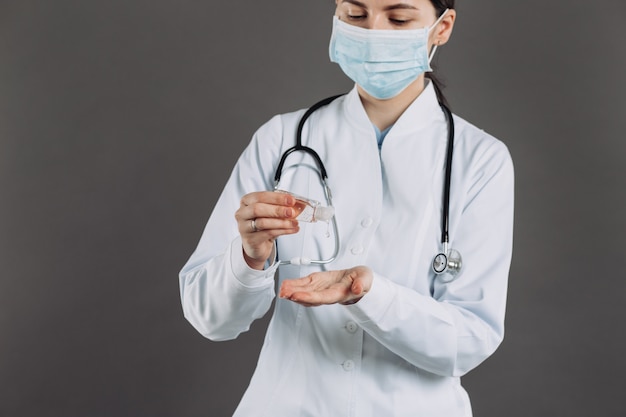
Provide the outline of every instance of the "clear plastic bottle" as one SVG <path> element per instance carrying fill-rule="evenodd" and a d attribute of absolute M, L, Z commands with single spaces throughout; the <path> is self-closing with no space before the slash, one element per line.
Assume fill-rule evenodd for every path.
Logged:
<path fill-rule="evenodd" d="M 319 221 L 328 222 L 334 215 L 334 208 L 331 206 L 322 206 L 320 202 L 300 196 L 284 190 L 275 190 L 278 192 L 289 194 L 297 200 L 294 208 L 298 214 L 295 220 L 312 223 Z"/>

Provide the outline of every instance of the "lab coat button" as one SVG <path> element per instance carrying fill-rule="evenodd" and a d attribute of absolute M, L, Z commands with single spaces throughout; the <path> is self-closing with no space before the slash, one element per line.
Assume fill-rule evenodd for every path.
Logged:
<path fill-rule="evenodd" d="M 352 371 L 354 369 L 355 365 L 354 361 L 350 360 L 346 360 L 342 365 L 343 369 L 348 372 Z"/>
<path fill-rule="evenodd" d="M 373 222 L 373 219 L 370 217 L 366 217 L 361 221 L 361 225 L 363 228 L 367 228 L 371 226 Z"/>
<path fill-rule="evenodd" d="M 345 327 L 347 332 L 351 333 L 355 333 L 358 329 L 358 325 L 353 321 L 348 321 Z"/>
<path fill-rule="evenodd" d="M 364 249 L 363 248 L 361 245 L 358 245 L 351 248 L 351 253 L 354 255 L 358 255 L 362 253 Z"/>

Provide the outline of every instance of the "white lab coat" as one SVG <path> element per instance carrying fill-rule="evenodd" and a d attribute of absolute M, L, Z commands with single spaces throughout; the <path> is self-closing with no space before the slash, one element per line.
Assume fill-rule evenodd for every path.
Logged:
<path fill-rule="evenodd" d="M 449 284 L 436 277 L 430 268 L 434 255 L 441 251 L 442 194 L 448 125 L 430 84 L 391 128 L 379 153 L 373 129 L 355 89 L 312 115 L 304 128 L 303 143 L 316 150 L 326 165 L 341 239 L 339 257 L 326 269 L 342 269 L 365 264 L 375 272 L 372 288 L 357 304 L 309 308 L 275 297 L 275 264 L 264 271 L 251 270 L 245 263 L 234 214 L 244 193 L 273 189 L 274 171 L 283 152 L 294 144 L 296 126 L 304 111 L 276 116 L 260 128 L 240 158 L 212 214 L 198 246 L 180 274 L 180 290 L 185 318 L 203 335 L 213 340 L 234 339 L 268 311 L 274 298 L 276 303 L 254 376 L 234 416 L 258 417 L 339 416 L 377 417 L 386 416 L 472 416 L 469 400 L 459 378 L 491 355 L 502 340 L 508 274 L 512 248 L 513 202 L 513 166 L 505 145 L 455 115 L 456 134 L 452 175 L 450 213 L 450 242 L 463 256 L 463 271 Z M 299 234 L 277 239 L 280 259 L 304 256 L 315 258 L 332 254 L 334 239 L 325 237 L 326 224 L 303 225 Z M 298 152 L 287 159 L 280 186 L 297 194 L 325 201 L 312 158 Z M 305 276 L 321 267 L 281 265 L 277 281 Z"/>

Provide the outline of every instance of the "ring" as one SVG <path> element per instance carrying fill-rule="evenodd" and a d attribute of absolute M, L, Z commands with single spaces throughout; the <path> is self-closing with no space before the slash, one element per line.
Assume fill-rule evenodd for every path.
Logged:
<path fill-rule="evenodd" d="M 258 230 L 257 226 L 256 225 L 256 219 L 251 219 L 251 226 L 252 232 L 257 232 Z"/>

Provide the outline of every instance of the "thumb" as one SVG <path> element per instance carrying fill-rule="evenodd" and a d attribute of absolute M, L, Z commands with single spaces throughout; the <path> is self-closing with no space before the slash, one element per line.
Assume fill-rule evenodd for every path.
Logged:
<path fill-rule="evenodd" d="M 352 284 L 351 289 L 351 291 L 354 295 L 359 296 L 363 294 L 363 283 L 361 278 L 356 278 Z"/>

